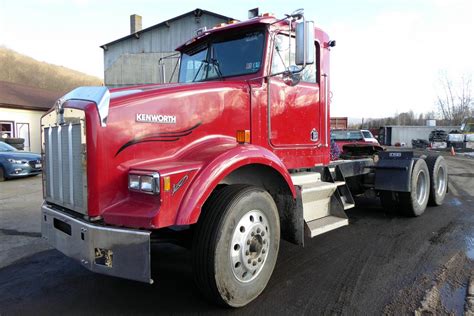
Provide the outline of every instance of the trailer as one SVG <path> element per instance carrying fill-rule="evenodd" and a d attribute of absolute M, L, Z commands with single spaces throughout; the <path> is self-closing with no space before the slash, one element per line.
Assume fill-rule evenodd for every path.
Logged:
<path fill-rule="evenodd" d="M 381 202 L 386 210 L 419 217 L 429 205 L 442 205 L 447 189 L 448 169 L 442 156 L 416 156 L 411 152 L 365 152 L 356 159 L 330 161 L 330 52 L 336 42 L 305 18 L 301 9 L 280 19 L 268 14 L 202 31 L 177 49 L 180 53 L 179 82 L 174 84 L 156 84 L 114 89 L 103 87 L 80 87 L 65 95 L 42 117 L 43 175 L 42 235 L 54 247 L 93 272 L 152 284 L 150 245 L 157 242 L 173 242 L 191 248 L 195 282 L 205 298 L 222 305 L 241 307 L 253 301 L 266 287 L 276 263 L 281 238 L 302 246 L 305 240 L 350 224 L 345 211 L 355 206 L 354 196 L 370 193 Z"/>

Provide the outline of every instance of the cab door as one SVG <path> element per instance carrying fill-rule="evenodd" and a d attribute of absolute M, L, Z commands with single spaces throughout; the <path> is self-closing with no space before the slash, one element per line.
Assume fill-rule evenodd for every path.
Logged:
<path fill-rule="evenodd" d="M 270 77 L 268 86 L 269 92 L 268 100 L 269 104 L 269 141 L 271 146 L 275 148 L 312 148 L 321 146 L 321 113 L 320 90 L 318 79 L 317 57 L 315 63 L 307 66 L 300 74 L 300 82 L 293 86 L 284 81 L 283 75 Z M 294 52 L 295 44 L 294 38 L 291 38 L 291 49 L 289 43 L 289 36 L 281 33 L 275 36 L 272 55 L 271 72 L 273 74 L 280 73 L 289 67 L 289 65 L 294 65 L 294 53 L 289 54 L 290 50 Z"/>

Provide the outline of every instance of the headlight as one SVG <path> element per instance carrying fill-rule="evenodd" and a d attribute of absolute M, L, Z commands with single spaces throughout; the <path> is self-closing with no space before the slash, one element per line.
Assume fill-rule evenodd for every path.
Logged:
<path fill-rule="evenodd" d="M 22 164 L 26 163 L 26 161 L 11 159 L 7 159 L 10 163 L 17 164 Z"/>
<path fill-rule="evenodd" d="M 139 175 L 129 174 L 129 183 L 128 185 L 129 189 L 135 190 L 139 190 L 140 186 L 140 177 Z"/>
<path fill-rule="evenodd" d="M 158 173 L 150 173 L 134 172 L 129 174 L 128 181 L 128 186 L 130 190 L 137 191 L 150 194 L 158 194 L 160 191 L 160 178 Z"/>
<path fill-rule="evenodd" d="M 141 179 L 140 184 L 140 189 L 141 191 L 152 192 L 154 191 L 155 183 L 153 176 L 141 176 L 140 179 Z"/>

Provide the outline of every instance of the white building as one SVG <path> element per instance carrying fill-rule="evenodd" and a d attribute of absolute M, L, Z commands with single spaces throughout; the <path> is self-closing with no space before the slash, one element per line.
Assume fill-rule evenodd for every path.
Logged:
<path fill-rule="evenodd" d="M 24 151 L 41 152 L 40 125 L 40 119 L 43 114 L 54 105 L 55 101 L 63 95 L 63 93 L 46 90 L 8 82 L 0 81 L 0 137 L 4 138 L 11 137 L 24 139 Z"/>

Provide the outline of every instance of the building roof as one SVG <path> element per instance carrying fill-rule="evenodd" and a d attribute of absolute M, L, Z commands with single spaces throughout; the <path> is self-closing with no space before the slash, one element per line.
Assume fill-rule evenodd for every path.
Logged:
<path fill-rule="evenodd" d="M 130 34 L 126 36 L 100 46 L 101 48 L 106 49 L 107 46 L 120 42 L 129 38 L 140 36 L 140 34 L 163 26 L 167 26 L 171 22 L 181 19 L 190 15 L 196 16 L 200 16 L 203 14 L 209 15 L 229 21 L 234 20 L 233 18 L 222 15 L 210 11 L 199 9 L 201 8 L 196 8 L 195 10 L 191 11 L 170 19 L 166 20 L 162 22 L 141 30 L 133 34 Z"/>
<path fill-rule="evenodd" d="M 65 94 L 62 92 L 52 91 L 33 87 L 20 84 L 3 81 L 0 81 L 0 107 L 5 107 L 22 109 L 39 110 L 45 111 L 49 109 L 53 106 L 57 99 Z"/>

